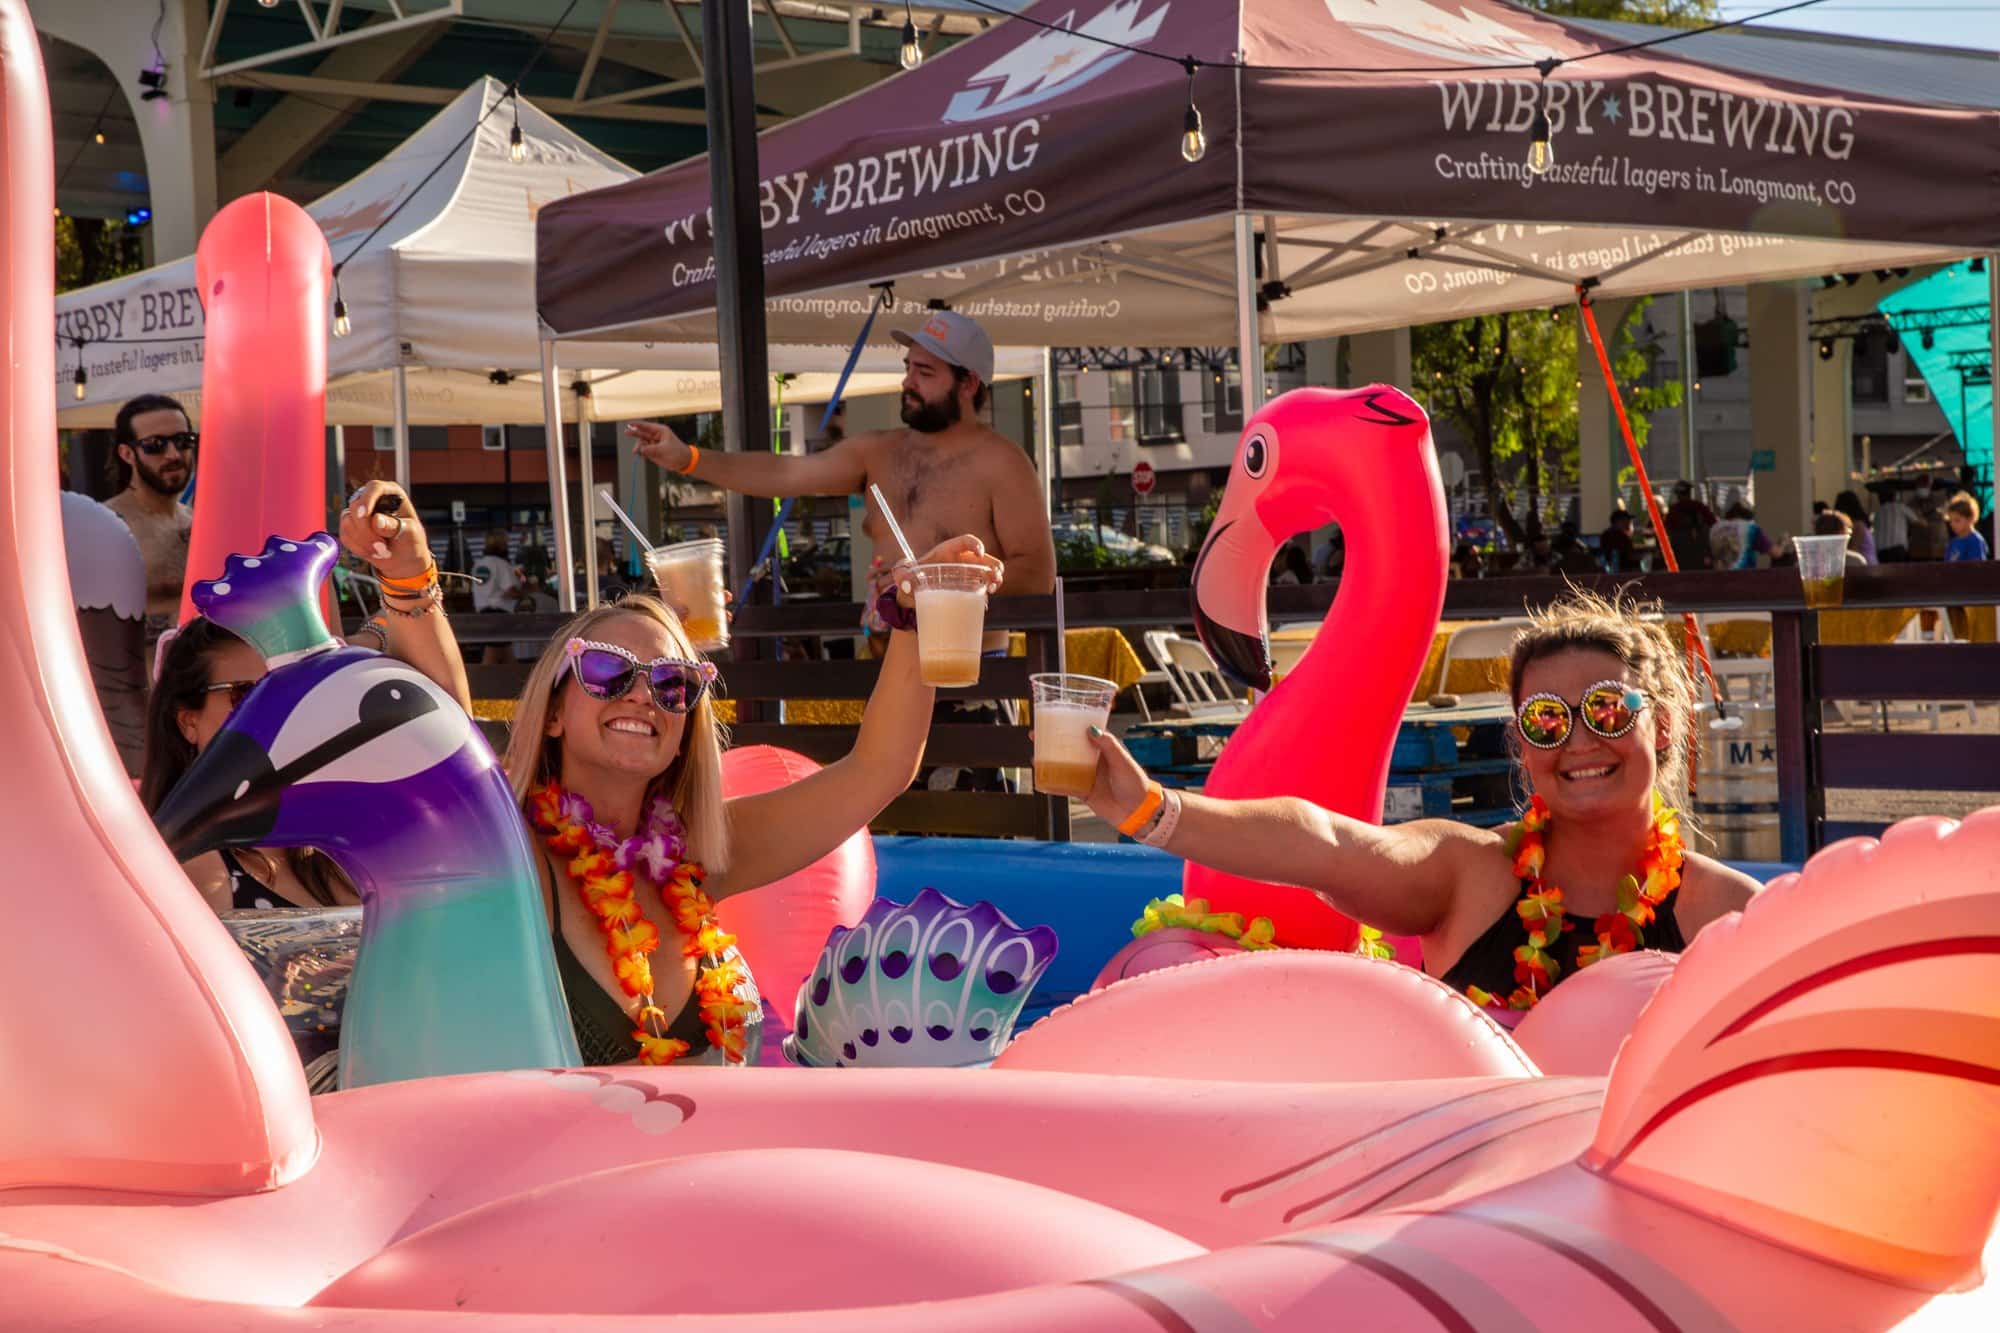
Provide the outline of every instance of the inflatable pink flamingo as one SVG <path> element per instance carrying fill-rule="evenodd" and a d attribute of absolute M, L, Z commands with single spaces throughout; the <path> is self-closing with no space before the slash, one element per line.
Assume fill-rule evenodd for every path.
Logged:
<path fill-rule="evenodd" d="M 1420 406 L 1398 389 L 1377 385 L 1350 391 L 1295 389 L 1267 405 L 1245 425 L 1221 508 L 1194 566 L 1192 594 L 1196 631 L 1222 668 L 1247 685 L 1272 691 L 1232 734 L 1204 787 L 1208 793 L 1237 799 L 1292 794 L 1353 817 L 1379 823 L 1395 737 L 1434 636 L 1448 575 L 1448 516 L 1427 418 Z M 1265 586 L 1273 557 L 1286 538 L 1338 520 L 1346 543 L 1346 569 L 1326 621 L 1296 668 L 1272 690 Z M 1354 947 L 1356 926 L 1306 889 L 1249 881 L 1189 863 L 1183 893 L 1208 900 L 1211 910 L 1272 919 L 1280 945 L 1344 950 Z M 1414 941 L 1400 949 L 1414 963 Z"/>
<path fill-rule="evenodd" d="M 1978 1270 L 2000 1206 L 2000 815 L 1900 824 L 1880 842 L 1842 843 L 1700 938 L 1641 1019 L 1611 1079 L 1537 1077 L 1503 1034 L 1422 974 L 1362 957 L 1292 953 L 1206 963 L 1112 986 L 1073 1010 L 1168 1028 L 1193 997 L 1148 986 L 1345 979 L 1358 1012 L 1451 1025 L 1457 1040 L 1424 1042 L 1446 1076 L 1391 1082 L 1224 1083 L 1022 1071 L 530 1070 L 380 1084 L 309 1101 L 285 1031 L 246 963 L 145 822 L 91 704 L 60 560 L 53 455 L 50 148 L 37 45 L 20 0 L 0 0 L 0 309 L 12 357 L 0 401 L 0 693 L 11 715 L 0 975 L 0 1299 L 9 1330 L 620 1330 L 689 1328 L 926 1330 L 1549 1329 L 1995 1328 L 2000 1304 Z M 1381 1057 L 1370 1022 L 1344 1037 L 1358 1068 Z M 376 760 L 363 740 L 349 749 L 358 776 Z"/>

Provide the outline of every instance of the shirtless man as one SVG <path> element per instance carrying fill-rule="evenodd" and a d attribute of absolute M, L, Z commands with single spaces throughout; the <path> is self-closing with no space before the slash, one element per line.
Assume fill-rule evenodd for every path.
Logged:
<path fill-rule="evenodd" d="M 138 542 L 146 570 L 146 649 L 149 657 L 160 634 L 176 623 L 181 602 L 192 522 L 192 511 L 178 500 L 192 473 L 198 439 L 181 404 L 163 395 L 142 395 L 126 403 L 117 414 L 114 429 L 117 493 L 105 503 L 128 525 Z"/>
<path fill-rule="evenodd" d="M 971 533 L 1007 565 L 1002 595 L 1044 595 L 1054 590 L 1055 558 L 1047 513 L 1031 462 L 1021 448 L 980 423 L 977 413 L 986 406 L 994 359 L 991 341 L 975 321 L 953 312 L 938 311 L 917 330 L 891 334 L 907 350 L 901 414 L 904 428 L 858 434 L 820 453 L 799 457 L 757 451 L 696 453 L 663 425 L 640 422 L 626 428 L 638 440 L 637 452 L 662 467 L 731 490 L 764 497 L 864 494 L 871 483 L 880 486 L 913 549 L 923 551 L 956 534 Z M 879 550 L 893 549 L 893 539 L 870 497 L 863 526 Z M 987 650 L 1005 652 L 1006 633 L 988 635 Z M 880 560 L 873 576 L 879 588 L 894 560 Z"/>

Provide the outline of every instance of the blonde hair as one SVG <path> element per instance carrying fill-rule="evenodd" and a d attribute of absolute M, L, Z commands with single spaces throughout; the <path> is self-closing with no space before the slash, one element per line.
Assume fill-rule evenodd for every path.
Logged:
<path fill-rule="evenodd" d="M 504 766 L 517 801 L 526 809 L 530 790 L 561 773 L 561 739 L 546 734 L 558 678 L 569 639 L 600 637 L 593 632 L 604 623 L 625 615 L 649 620 L 666 629 L 674 653 L 692 661 L 704 660 L 689 639 L 678 617 L 659 598 L 630 594 L 614 605 L 581 612 L 554 635 L 533 667 L 516 704 Z M 709 690 L 687 716 L 679 756 L 649 784 L 647 799 L 666 794 L 686 830 L 689 855 L 712 873 L 727 869 L 730 857 L 729 829 L 723 795 L 720 756 L 727 737 L 716 718 Z"/>
<path fill-rule="evenodd" d="M 1951 497 L 1945 507 L 1946 513 L 1964 517 L 1968 522 L 1977 524 L 1980 514 L 1980 507 L 1978 502 L 1969 492 L 1961 491 Z"/>
<path fill-rule="evenodd" d="M 1620 593 L 1610 598 L 1573 588 L 1567 596 L 1530 615 L 1531 624 L 1516 637 L 1511 657 L 1511 693 L 1518 709 L 1526 667 L 1539 660 L 1570 650 L 1601 651 L 1619 659 L 1667 722 L 1667 743 L 1658 750 L 1658 791 L 1687 820 L 1690 775 L 1689 754 L 1693 741 L 1697 691 L 1677 624 L 1643 618 L 1650 611 L 1658 611 L 1658 603 L 1640 603 Z"/>

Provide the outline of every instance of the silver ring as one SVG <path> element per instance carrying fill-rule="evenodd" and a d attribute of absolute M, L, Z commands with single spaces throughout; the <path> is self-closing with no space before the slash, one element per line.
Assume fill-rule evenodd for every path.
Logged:
<path fill-rule="evenodd" d="M 392 540 L 398 539 L 403 535 L 406 525 L 406 519 L 401 515 L 394 515 L 397 526 L 396 530 L 391 539 Z"/>

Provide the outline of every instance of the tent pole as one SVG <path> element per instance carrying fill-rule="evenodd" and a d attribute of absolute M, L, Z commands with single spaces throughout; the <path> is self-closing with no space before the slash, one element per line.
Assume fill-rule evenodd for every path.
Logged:
<path fill-rule="evenodd" d="M 399 364 L 394 370 L 392 439 L 393 447 L 393 463 L 396 483 L 407 493 L 411 492 L 410 455 L 406 369 Z"/>
<path fill-rule="evenodd" d="M 1988 460 L 1985 493 L 1981 498 L 1986 508 L 1992 509 L 1994 496 L 1991 483 L 1995 480 L 2000 463 L 2000 251 L 1987 255 L 1988 294 L 1989 368 L 1989 416 L 1991 453 Z"/>
<path fill-rule="evenodd" d="M 1235 260 L 1237 287 L 1238 341 L 1243 395 L 1243 407 L 1246 418 L 1260 410 L 1264 404 L 1263 360 L 1258 324 L 1255 251 L 1256 239 L 1253 219 L 1248 214 L 1238 213 L 1235 217 Z"/>
<path fill-rule="evenodd" d="M 580 374 L 573 387 L 578 438 L 578 473 L 581 507 L 581 527 L 580 540 L 583 570 L 584 606 L 593 609 L 599 604 L 599 587 L 596 545 L 594 462 L 591 435 L 591 401 L 588 382 Z"/>
<path fill-rule="evenodd" d="M 1695 481 L 1697 460 L 1695 394 L 1698 381 L 1695 341 L 1690 293 L 1684 288 L 1680 295 L 1680 312 L 1682 331 L 1683 409 L 1682 419 L 1683 435 L 1681 449 L 1681 480 Z"/>
<path fill-rule="evenodd" d="M 566 497 L 567 492 L 555 342 L 545 339 L 540 342 L 545 438 L 545 452 L 550 492 L 550 516 L 554 549 L 554 576 L 559 608 L 563 613 L 573 613 L 576 609 L 572 577 L 573 563 Z"/>
<path fill-rule="evenodd" d="M 1053 516 L 1056 499 L 1054 481 L 1054 453 L 1056 446 L 1057 385 L 1053 348 L 1044 347 L 1039 387 L 1040 397 L 1036 413 L 1036 467 L 1041 480 L 1045 511 Z"/>

